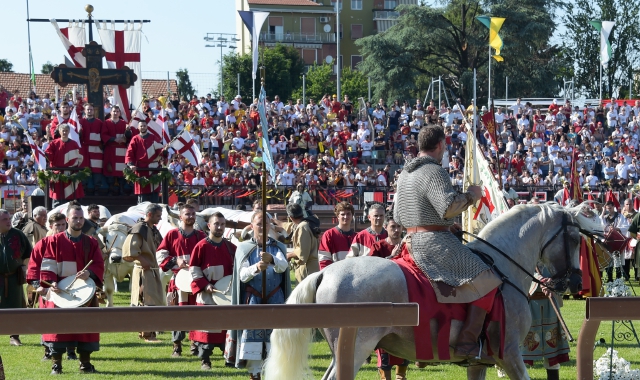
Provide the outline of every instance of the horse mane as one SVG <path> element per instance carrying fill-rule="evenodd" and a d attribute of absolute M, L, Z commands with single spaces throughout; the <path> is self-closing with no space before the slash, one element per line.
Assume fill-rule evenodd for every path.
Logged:
<path fill-rule="evenodd" d="M 552 202 L 547 203 L 537 204 L 524 204 L 516 205 L 507 212 L 497 218 L 492 220 L 484 227 L 480 233 L 480 237 L 485 237 L 493 232 L 496 232 L 504 229 L 504 227 L 508 225 L 513 226 L 513 222 L 512 219 L 519 217 L 528 216 L 527 220 L 521 227 L 521 229 L 527 229 L 534 223 L 539 223 L 543 225 L 547 224 L 557 216 L 559 212 L 564 212 L 565 210 L 559 204 Z"/>

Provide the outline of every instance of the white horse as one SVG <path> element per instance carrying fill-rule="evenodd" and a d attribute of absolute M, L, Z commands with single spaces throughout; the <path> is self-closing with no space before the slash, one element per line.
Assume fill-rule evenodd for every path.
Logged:
<path fill-rule="evenodd" d="M 511 379 L 529 379 L 519 348 L 530 328 L 531 318 L 527 299 L 522 293 L 528 292 L 532 279 L 528 276 L 533 273 L 538 262 L 542 262 L 550 271 L 557 290 L 561 291 L 569 286 L 573 294 L 580 289 L 582 280 L 579 269 L 579 251 L 582 232 L 599 235 L 603 233 L 601 224 L 586 205 L 566 210 L 556 204 L 519 205 L 485 226 L 480 236 L 507 255 L 524 268 L 524 271 L 486 244 L 478 240 L 469 243 L 470 247 L 487 253 L 514 285 L 503 285 L 502 296 L 504 301 L 506 328 L 503 359 L 494 354 L 495 360 Z M 406 282 L 403 272 L 393 261 L 374 257 L 363 257 L 337 262 L 318 273 L 314 273 L 299 284 L 288 299 L 288 304 L 317 303 L 382 302 L 405 303 L 409 301 Z M 271 337 L 271 349 L 264 368 L 265 379 L 303 379 L 308 373 L 308 348 L 312 335 L 312 329 L 273 330 Z M 359 328 L 355 349 L 354 367 L 356 372 L 374 349 L 380 348 L 395 356 L 416 361 L 414 327 Z M 339 329 L 329 327 L 322 332 L 335 355 Z M 487 366 L 475 365 L 467 368 L 468 379 L 485 379 Z M 431 333 L 434 358 L 431 363 L 439 363 L 437 343 L 437 321 L 431 320 Z M 462 322 L 454 320 L 451 325 L 449 345 L 455 347 Z M 499 324 L 490 323 L 487 333 L 491 342 L 499 342 Z M 336 379 L 336 372 L 334 357 L 322 380 Z M 492 346 L 493 353 L 498 353 L 498 347 Z M 456 362 L 451 349 L 452 362 Z"/>
<path fill-rule="evenodd" d="M 112 216 L 109 210 L 105 207 L 101 205 L 98 205 L 100 213 L 100 220 L 102 224 Z M 47 218 L 48 218 L 55 213 L 59 212 L 65 215 L 68 207 L 68 203 L 57 206 L 47 213 Z M 85 218 L 89 218 L 88 211 L 88 206 L 82 205 L 82 210 L 83 208 Z"/>

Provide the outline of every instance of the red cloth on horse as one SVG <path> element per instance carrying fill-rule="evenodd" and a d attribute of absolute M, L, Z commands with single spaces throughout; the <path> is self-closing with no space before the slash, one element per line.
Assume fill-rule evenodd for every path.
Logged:
<path fill-rule="evenodd" d="M 442 361 L 450 360 L 449 336 L 452 320 L 465 321 L 467 304 L 448 304 L 438 303 L 435 293 L 429 280 L 417 266 L 404 245 L 401 254 L 392 259 L 404 273 L 407 284 L 409 302 L 419 304 L 419 324 L 414 329 L 416 357 L 417 361 L 426 361 L 434 359 L 430 326 L 430 319 L 436 319 L 438 327 L 438 335 L 437 340 L 438 358 Z M 492 310 L 489 314 L 485 323 L 485 330 L 489 322 L 494 321 L 500 323 L 501 327 L 499 347 L 499 357 L 503 358 L 503 352 L 505 332 L 505 318 L 504 307 L 501 294 L 497 294 L 495 298 Z M 492 355 L 490 344 L 487 344 L 488 352 Z"/>

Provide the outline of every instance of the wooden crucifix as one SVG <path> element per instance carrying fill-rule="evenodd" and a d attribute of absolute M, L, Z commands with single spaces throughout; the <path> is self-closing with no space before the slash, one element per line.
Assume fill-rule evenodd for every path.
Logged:
<path fill-rule="evenodd" d="M 104 119 L 104 85 L 119 85 L 128 88 L 138 79 L 134 71 L 125 66 L 119 69 L 107 69 L 102 67 L 102 59 L 105 55 L 104 49 L 94 41 L 86 45 L 81 54 L 86 58 L 86 68 L 67 67 L 66 65 L 62 64 L 54 68 L 51 74 L 53 81 L 63 87 L 69 84 L 84 84 L 87 88 L 87 101 L 94 106 L 95 116 L 100 119 Z"/>

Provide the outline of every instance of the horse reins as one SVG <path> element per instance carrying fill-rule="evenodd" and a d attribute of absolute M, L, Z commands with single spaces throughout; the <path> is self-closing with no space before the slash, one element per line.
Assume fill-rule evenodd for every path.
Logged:
<path fill-rule="evenodd" d="M 583 271 L 571 268 L 570 253 L 568 249 L 567 234 L 567 227 L 570 226 L 578 227 L 582 233 L 584 231 L 576 224 L 568 222 L 566 214 L 563 214 L 563 218 L 562 225 L 549 241 L 542 246 L 541 253 L 563 232 L 565 232 L 565 252 L 566 266 L 564 274 L 560 275 L 556 274 L 551 278 L 555 283 L 559 279 L 566 279 L 574 273 L 581 275 Z M 537 284 L 550 290 L 555 291 L 553 287 L 540 281 L 533 275 L 527 271 L 524 267 L 493 244 L 482 238 L 472 233 L 463 230 L 459 231 L 480 241 L 500 254 L 528 276 Z M 530 297 L 504 275 L 495 264 L 494 259 L 483 251 L 471 250 L 477 255 L 486 263 L 497 272 L 503 282 L 510 285 L 526 298 L 529 299 Z M 593 235 L 589 233 L 588 235 Z"/>

